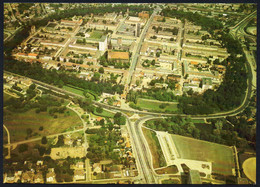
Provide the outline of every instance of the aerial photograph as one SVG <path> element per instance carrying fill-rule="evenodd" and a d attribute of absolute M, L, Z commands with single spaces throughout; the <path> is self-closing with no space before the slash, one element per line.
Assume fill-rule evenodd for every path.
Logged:
<path fill-rule="evenodd" d="M 3 9 L 3 124 L 2 171 L 3 183 L 60 184 L 242 184 L 256 184 L 256 151 L 257 95 L 257 3 L 251 3 L 67 3 L 54 2 L 48 3 L 27 3 L 3 2 Z"/>

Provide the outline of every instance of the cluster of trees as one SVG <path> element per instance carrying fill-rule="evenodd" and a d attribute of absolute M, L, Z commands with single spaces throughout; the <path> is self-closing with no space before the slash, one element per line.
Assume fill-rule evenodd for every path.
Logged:
<path fill-rule="evenodd" d="M 35 62 L 37 63 L 32 63 L 10 59 L 6 59 L 4 66 L 4 69 L 11 72 L 25 76 L 27 76 L 30 78 L 38 80 L 43 82 L 61 87 L 65 85 L 70 85 L 91 91 L 100 96 L 103 92 L 112 94 L 119 93 L 117 94 L 122 94 L 123 93 L 124 85 L 118 84 L 114 84 L 110 81 L 108 80 L 104 81 L 98 80 L 96 82 L 92 81 L 87 81 L 84 79 L 76 77 L 76 75 L 70 75 L 67 73 L 63 71 L 58 71 L 54 69 L 51 70 L 43 68 L 41 63 Z"/>
<path fill-rule="evenodd" d="M 125 125 L 126 123 L 126 118 L 121 114 L 123 113 L 117 112 L 114 116 L 114 123 L 118 125 Z"/>
<path fill-rule="evenodd" d="M 96 132 L 90 136 L 89 137 L 89 141 L 88 139 L 89 145 L 88 152 L 86 156 L 88 158 L 93 162 L 95 163 L 100 161 L 104 159 L 112 159 L 115 163 L 119 163 L 120 159 L 119 160 L 120 157 L 118 153 L 113 151 L 114 149 L 119 148 L 121 148 L 117 145 L 117 141 L 121 140 L 120 139 L 120 132 L 118 131 L 113 131 L 113 123 L 109 122 L 99 129 L 95 130 Z M 94 133 L 89 130 L 86 132 Z"/>
<path fill-rule="evenodd" d="M 193 23 L 202 27 L 202 30 L 207 30 L 211 35 L 213 32 L 213 30 L 217 29 L 221 29 L 223 28 L 223 24 L 218 20 L 209 18 L 201 15 L 197 13 L 187 12 L 177 10 L 169 9 L 171 8 L 166 8 L 161 11 L 161 14 L 167 17 L 174 17 L 178 19 L 182 20 L 182 22 L 186 19 Z"/>
<path fill-rule="evenodd" d="M 49 111 L 50 115 L 54 114 L 55 112 L 64 113 L 64 112 L 66 108 L 61 106 L 62 100 L 64 103 L 64 100 L 63 99 L 59 100 L 48 95 L 42 95 L 42 97 L 36 97 L 35 100 L 30 100 L 33 96 L 34 98 L 35 90 L 34 92 L 35 86 L 36 85 L 31 85 L 28 90 L 28 95 L 26 95 L 26 97 L 23 96 L 19 98 L 16 98 L 12 97 L 6 101 L 5 102 L 6 109 L 11 111 L 14 112 L 25 112 L 32 109 L 36 109 L 35 112 L 37 113 L 42 112 L 46 112 L 49 106 L 50 107 L 52 108 Z M 54 108 L 56 107 L 61 107 L 59 108 Z"/>
<path fill-rule="evenodd" d="M 199 124 L 204 125 L 211 126 L 206 128 L 204 127 L 200 127 L 194 124 L 190 118 L 183 118 L 179 116 L 175 117 L 171 117 L 164 119 L 154 120 L 146 122 L 146 126 L 152 129 L 160 131 L 167 131 L 172 134 L 176 134 L 184 136 L 192 137 L 198 139 L 204 140 L 221 144 L 224 144 L 230 146 L 234 145 L 240 148 L 248 148 L 248 143 L 245 137 L 241 136 L 240 131 L 236 130 L 244 126 L 244 132 L 246 124 L 242 125 L 238 124 L 234 127 L 227 123 L 226 119 L 213 119 L 207 120 L 212 124 Z M 242 133 L 247 135 L 255 138 L 255 135 L 250 135 L 249 131 Z"/>
<path fill-rule="evenodd" d="M 127 101 L 130 102 L 130 107 L 140 110 L 141 108 L 135 105 L 137 102 L 138 98 L 155 99 L 155 100 L 164 101 L 174 101 L 178 100 L 179 97 L 174 95 L 172 91 L 173 89 L 174 91 L 175 87 L 176 81 L 172 80 L 164 79 L 162 77 L 159 79 L 154 79 L 150 81 L 149 85 L 151 86 L 155 86 L 156 83 L 166 83 L 168 86 L 168 88 L 155 88 L 155 87 L 148 89 L 144 89 L 146 90 L 145 92 L 142 90 L 136 91 L 130 90 L 127 96 Z M 167 106 L 161 105 L 163 106 L 160 106 L 165 108 Z"/>
<path fill-rule="evenodd" d="M 114 66 L 116 68 L 121 69 L 125 68 L 123 69 L 128 69 L 130 66 L 130 62 L 125 62 L 113 60 L 107 60 L 106 53 L 104 55 L 100 57 L 99 62 L 102 66 L 106 67 L 110 66 Z"/>
<path fill-rule="evenodd" d="M 142 66 L 145 67 L 155 66 L 155 60 L 150 61 L 150 60 L 147 59 L 143 61 Z"/>
<path fill-rule="evenodd" d="M 171 32 L 172 32 L 173 35 L 177 35 L 178 33 L 178 28 L 175 27 L 171 29 L 169 28 L 165 28 L 164 31 Z"/>

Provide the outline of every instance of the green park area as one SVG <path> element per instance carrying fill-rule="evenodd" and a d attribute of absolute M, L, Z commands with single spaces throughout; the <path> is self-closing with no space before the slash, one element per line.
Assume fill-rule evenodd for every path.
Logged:
<path fill-rule="evenodd" d="M 13 112 L 6 109 L 4 111 L 4 118 L 3 122 L 8 129 L 11 137 L 11 142 L 22 141 L 26 139 L 38 138 L 37 137 L 60 133 L 73 126 L 81 126 L 82 122 L 75 112 L 67 109 L 62 113 L 55 113 L 56 117 L 51 116 L 48 112 L 44 112 L 36 113 L 35 109 L 31 109 L 25 112 L 19 113 Z"/>
<path fill-rule="evenodd" d="M 96 107 L 93 113 L 95 116 L 99 116 L 104 117 L 113 118 L 114 116 L 114 114 L 108 111 L 103 109 L 101 113 L 99 113 L 96 111 L 97 109 Z"/>
<path fill-rule="evenodd" d="M 12 98 L 12 96 L 6 93 L 3 93 L 3 101 L 5 102 L 11 98 Z"/>
<path fill-rule="evenodd" d="M 219 144 L 209 142 L 183 136 L 177 135 L 172 135 L 173 142 L 174 142 L 177 150 L 180 155 L 181 159 L 187 159 L 212 162 L 212 172 L 224 175 L 232 175 L 232 170 L 235 166 L 233 151 L 231 147 L 226 146 Z"/>
<path fill-rule="evenodd" d="M 63 89 L 70 92 L 83 96 L 84 96 L 84 90 L 80 88 L 78 88 L 71 86 L 65 85 L 67 86 L 63 86 Z M 87 91 L 86 96 L 92 99 L 93 101 L 95 98 L 95 96 L 88 92 Z"/>
<path fill-rule="evenodd" d="M 149 146 L 151 153 L 153 157 L 152 156 L 153 164 L 153 168 L 157 168 L 166 166 L 166 162 L 164 157 L 163 154 L 160 144 L 155 132 L 152 131 L 148 129 L 144 128 L 142 128 L 142 130 Z"/>
<path fill-rule="evenodd" d="M 162 184 L 181 184 L 180 180 L 178 179 L 169 179 L 165 180 L 162 180 Z"/>
<path fill-rule="evenodd" d="M 178 103 L 170 102 L 163 102 L 155 100 L 151 100 L 140 98 L 138 98 L 136 106 L 141 108 L 144 109 L 151 111 L 165 112 L 170 111 L 168 112 L 173 112 L 177 111 L 178 108 L 177 107 Z"/>
<path fill-rule="evenodd" d="M 96 39 L 100 39 L 102 37 L 103 33 L 104 32 L 99 31 L 95 31 L 95 30 L 90 34 L 90 38 Z"/>

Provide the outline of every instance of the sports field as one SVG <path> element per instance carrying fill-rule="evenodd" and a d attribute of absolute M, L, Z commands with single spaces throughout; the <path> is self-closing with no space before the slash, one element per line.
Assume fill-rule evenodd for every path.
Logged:
<path fill-rule="evenodd" d="M 235 163 L 232 148 L 219 144 L 209 142 L 187 137 L 176 135 L 172 135 L 173 140 L 175 144 L 177 150 L 179 154 L 182 159 L 187 159 L 212 162 L 212 172 L 215 173 L 226 175 L 232 175 L 232 168 L 236 167 L 235 166 Z"/>
<path fill-rule="evenodd" d="M 178 103 L 176 102 L 177 103 L 169 102 L 163 102 L 155 100 L 150 100 L 146 99 L 138 98 L 136 106 L 137 105 L 139 107 L 143 108 L 141 109 L 154 110 L 164 112 L 167 110 L 168 111 L 173 111 L 173 112 L 177 110 L 177 107 Z M 167 104 L 166 105 L 166 107 L 162 109 L 162 108 L 158 107 L 163 103 Z"/>

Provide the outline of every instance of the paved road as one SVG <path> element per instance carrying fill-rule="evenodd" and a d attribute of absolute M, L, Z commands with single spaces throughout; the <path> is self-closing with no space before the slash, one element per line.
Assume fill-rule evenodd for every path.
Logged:
<path fill-rule="evenodd" d="M 83 125 L 84 131 L 84 147 L 87 154 L 87 149 L 89 146 L 87 141 L 87 137 L 85 132 L 87 128 L 86 122 L 82 118 L 79 112 L 73 108 L 71 107 L 70 106 L 71 103 L 69 103 L 66 107 L 70 109 L 76 113 L 81 120 Z"/>
<path fill-rule="evenodd" d="M 244 30 L 244 29 L 247 25 L 253 18 L 257 16 L 257 11 L 254 11 L 238 23 L 233 27 L 230 28 L 230 33 L 234 38 L 239 40 L 242 36 L 244 36 L 254 39 L 256 39 L 256 36 L 254 36 L 247 34 Z"/>
<path fill-rule="evenodd" d="M 10 143 L 11 143 L 10 139 L 10 135 L 8 130 L 6 126 L 3 124 L 3 126 L 7 133 L 8 141 L 8 145 L 10 146 L 7 146 L 8 150 L 8 154 L 5 158 L 5 159 L 9 159 L 11 156 L 10 157 L 11 153 L 11 148 Z"/>
<path fill-rule="evenodd" d="M 242 104 L 238 107 L 237 108 L 230 111 L 206 115 L 195 115 L 179 114 L 159 113 L 153 112 L 149 112 L 141 111 L 133 109 L 129 110 L 130 109 L 124 109 L 97 102 L 98 101 L 93 101 L 93 104 L 111 110 L 119 110 L 122 112 L 128 112 L 133 113 L 146 115 L 161 116 L 178 116 L 184 117 L 189 116 L 194 119 L 202 119 L 207 118 L 205 119 L 219 118 L 229 116 L 233 116 L 238 114 L 241 112 L 248 106 L 251 95 L 252 89 L 251 80 L 249 80 L 248 83 L 248 88 L 246 92 L 246 95 Z M 55 86 L 50 85 L 37 80 L 31 79 L 34 84 L 39 85 L 45 88 L 56 92 L 62 94 L 67 94 L 71 97 L 85 98 L 84 96 L 76 94 L 66 90 L 64 90 Z M 19 77 L 25 77 L 6 71 L 3 72 L 7 73 L 12 74 Z M 250 67 L 247 63 L 249 70 L 251 70 L 251 68 Z"/>
<path fill-rule="evenodd" d="M 142 183 L 147 184 L 156 184 L 157 180 L 156 182 L 157 179 L 154 177 L 152 168 L 150 163 L 149 162 L 149 156 L 147 155 L 147 151 L 145 147 L 142 139 L 139 138 L 141 137 L 136 134 L 139 133 L 138 129 L 135 128 L 136 124 L 131 122 L 127 115 L 123 114 L 126 118 L 127 120 L 127 124 L 129 131 L 130 137 L 132 141 L 132 144 L 134 151 L 136 159 L 138 165 L 137 165 L 140 177 L 143 179 Z"/>
<path fill-rule="evenodd" d="M 132 76 L 135 69 L 138 57 L 140 52 L 141 46 L 143 42 L 144 38 L 154 16 L 158 11 L 158 9 L 154 10 L 153 14 L 152 14 L 144 27 L 144 28 L 137 43 L 136 44 L 137 46 L 134 51 L 133 51 L 131 64 L 129 70 L 129 76 L 128 74 L 126 85 L 129 85 L 131 82 Z"/>
<path fill-rule="evenodd" d="M 33 142 L 38 141 L 42 139 L 42 137 L 38 137 L 40 138 L 36 138 L 22 141 L 10 143 L 11 144 L 5 144 L 4 147 L 12 146 L 22 144 Z M 70 131 L 62 133 L 59 133 L 51 135 L 45 136 L 48 138 L 52 138 L 56 136 L 62 135 L 69 134 L 77 132 L 84 131 L 84 129 L 77 129 L 79 130 Z"/>

